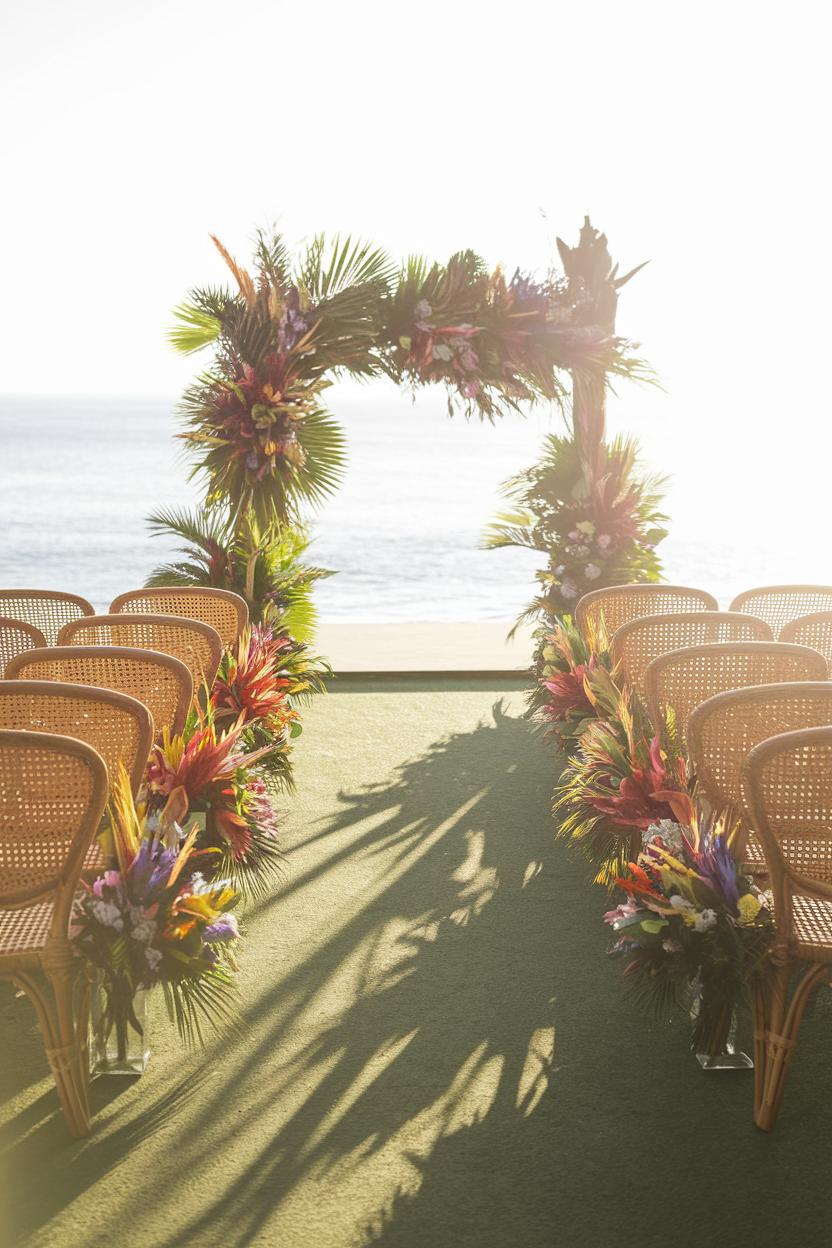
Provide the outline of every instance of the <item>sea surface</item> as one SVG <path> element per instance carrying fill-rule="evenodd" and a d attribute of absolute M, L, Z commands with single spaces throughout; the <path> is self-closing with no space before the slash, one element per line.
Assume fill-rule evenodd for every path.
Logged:
<path fill-rule="evenodd" d="M 507 419 L 494 425 L 448 418 L 442 398 L 436 394 L 417 402 L 391 388 L 388 394 L 331 395 L 331 404 L 348 433 L 349 464 L 341 490 L 312 517 L 316 537 L 308 559 L 338 572 L 318 587 L 317 597 L 322 619 L 360 622 L 513 620 L 535 592 L 534 574 L 544 561 L 535 551 L 481 549 L 483 530 L 501 507 L 500 483 L 533 462 L 545 432 L 560 428 L 559 418 L 540 415 Z M 140 586 L 156 564 L 174 553 L 171 544 L 148 533 L 146 517 L 154 508 L 189 505 L 200 497 L 178 442 L 174 399 L 0 398 L 0 587 L 54 588 L 78 592 L 103 611 L 118 592 Z M 745 535 L 745 542 L 728 544 L 703 530 L 689 514 L 662 548 L 668 579 L 712 589 L 724 604 L 743 586 L 807 578 L 813 567 L 795 568 L 793 554 Z"/>

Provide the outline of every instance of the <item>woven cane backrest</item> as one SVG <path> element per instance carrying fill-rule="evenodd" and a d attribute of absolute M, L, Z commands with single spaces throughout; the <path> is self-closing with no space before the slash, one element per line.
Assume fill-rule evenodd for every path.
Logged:
<path fill-rule="evenodd" d="M 174 615 L 203 621 L 217 630 L 226 648 L 232 646 L 247 626 L 249 618 L 248 606 L 243 598 L 231 591 L 204 587 L 173 587 L 152 587 L 123 593 L 114 600 L 110 608 L 111 613 L 123 612 Z"/>
<path fill-rule="evenodd" d="M 687 736 L 690 766 L 701 792 L 716 809 L 730 808 L 737 814 L 742 814 L 742 775 L 745 762 L 752 749 L 768 738 L 798 729 L 832 724 L 832 681 L 790 681 L 730 690 L 711 696 L 694 708 L 689 718 Z"/>
<path fill-rule="evenodd" d="M 712 595 L 699 589 L 663 584 L 647 584 L 642 583 L 610 587 L 591 591 L 578 600 L 575 612 L 576 625 L 586 638 L 592 629 L 597 632 L 602 619 L 609 639 L 621 625 L 640 617 L 668 613 L 688 613 L 694 611 L 718 611 L 718 602 Z"/>
<path fill-rule="evenodd" d="M 133 697 L 110 689 L 101 689 L 79 684 L 63 684 L 54 681 L 0 680 L 0 729 L 14 729 L 57 734 L 85 741 L 105 760 L 111 785 L 117 779 L 120 762 L 126 768 L 135 797 L 141 784 L 154 735 L 153 718 L 147 707 Z"/>
<path fill-rule="evenodd" d="M 734 613 L 698 611 L 682 613 L 654 615 L 631 621 L 621 626 L 611 638 L 610 652 L 613 664 L 620 664 L 622 675 L 634 690 L 645 697 L 644 679 L 647 667 L 655 659 L 671 651 L 684 648 L 739 641 L 771 641 L 771 632 L 767 624 L 752 617 Z"/>
<path fill-rule="evenodd" d="M 780 640 L 809 646 L 823 655 L 832 673 L 832 609 L 807 615 L 794 620 L 783 626 L 780 635 Z"/>
<path fill-rule="evenodd" d="M 222 639 L 214 628 L 200 621 L 174 616 L 133 613 L 94 616 L 67 624 L 59 634 L 58 645 L 89 645 L 118 646 L 145 649 L 172 655 L 185 663 L 190 670 L 195 688 L 204 682 L 210 687 L 216 675 L 223 651 Z"/>
<path fill-rule="evenodd" d="M 0 590 L 0 615 L 31 624 L 40 631 L 49 646 L 56 644 L 60 629 L 69 621 L 94 614 L 94 609 L 88 601 L 74 594 L 41 590 L 16 589 L 12 590 Z"/>
<path fill-rule="evenodd" d="M 812 585 L 787 585 L 781 586 L 760 587 L 742 592 L 731 603 L 730 610 L 751 614 L 767 621 L 770 625 L 775 638 L 788 640 L 779 636 L 784 626 L 803 616 L 832 610 L 832 586 Z"/>
<path fill-rule="evenodd" d="M 79 878 L 82 862 L 103 814 L 108 792 L 106 765 L 87 743 L 51 734 L 0 730 L 0 908 L 21 906 L 55 894 L 63 894 L 63 905 L 56 904 L 56 919 L 68 922 L 72 894 Z"/>
<path fill-rule="evenodd" d="M 665 710 L 672 709 L 678 731 L 685 739 L 690 715 L 700 702 L 724 691 L 791 681 L 823 681 L 827 675 L 823 657 L 811 648 L 776 642 L 734 642 L 681 649 L 658 657 L 649 664 L 644 679 L 647 708 L 653 723 L 660 724 Z"/>
<path fill-rule="evenodd" d="M 84 647 L 67 646 L 31 651 L 18 656 L 7 667 L 7 679 L 49 680 L 115 690 L 125 693 L 143 703 L 152 715 L 157 735 L 167 726 L 173 734 L 182 732 L 193 696 L 193 681 L 188 667 L 180 660 L 167 654 L 121 647 Z"/>
<path fill-rule="evenodd" d="M 47 644 L 44 636 L 36 627 L 23 621 L 7 617 L 0 616 L 0 678 L 4 674 L 6 665 L 18 654 L 34 648 L 42 647 Z"/>
<path fill-rule="evenodd" d="M 827 725 L 780 734 L 761 743 L 750 752 L 744 771 L 743 786 L 751 817 L 764 849 L 772 880 L 776 902 L 784 884 L 784 871 L 808 881 L 828 882 L 828 862 L 832 854 L 832 726 Z M 826 944 L 832 937 L 829 927 L 828 907 L 825 907 Z"/>

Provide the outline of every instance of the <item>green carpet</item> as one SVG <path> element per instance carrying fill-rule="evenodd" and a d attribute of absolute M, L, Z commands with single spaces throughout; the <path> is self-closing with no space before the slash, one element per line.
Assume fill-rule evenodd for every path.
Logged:
<path fill-rule="evenodd" d="M 431 686 L 414 681 L 346 684 L 310 708 L 297 752 L 298 796 L 287 804 L 285 883 L 271 901 L 249 909 L 242 975 L 246 1031 L 232 1046 L 184 1057 L 159 1001 L 153 1013 L 153 1062 L 141 1081 L 97 1080 L 93 1086 L 96 1125 L 89 1140 L 73 1144 L 65 1134 L 28 1002 L 0 994 L 0 1160 L 3 1182 L 0 1242 L 75 1248 L 274 1245 L 280 1248 L 515 1248 L 732 1244 L 762 1246 L 829 1241 L 832 1218 L 825 1212 L 832 1151 L 832 1013 L 827 995 L 810 1009 L 776 1134 L 765 1138 L 752 1127 L 750 1074 L 702 1074 L 687 1050 L 684 1026 L 662 1026 L 639 1015 L 622 988 L 619 962 L 606 958 L 605 897 L 553 839 L 548 804 L 556 760 L 519 717 L 522 701 L 515 684 L 469 680 Z"/>

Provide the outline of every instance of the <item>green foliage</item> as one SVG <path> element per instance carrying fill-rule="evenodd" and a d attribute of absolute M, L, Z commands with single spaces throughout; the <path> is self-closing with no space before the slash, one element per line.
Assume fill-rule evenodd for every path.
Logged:
<path fill-rule="evenodd" d="M 158 566 L 148 580 L 148 585 L 195 585 L 229 589 L 247 598 L 253 622 L 269 622 L 280 631 L 289 633 L 300 642 L 312 640 L 317 626 L 317 616 L 312 597 L 313 584 L 333 573 L 302 562 L 310 542 L 307 528 L 273 524 L 262 531 L 254 524 L 236 528 L 228 509 L 160 510 L 150 517 L 150 528 L 155 535 L 177 538 L 182 544 L 180 560 Z"/>

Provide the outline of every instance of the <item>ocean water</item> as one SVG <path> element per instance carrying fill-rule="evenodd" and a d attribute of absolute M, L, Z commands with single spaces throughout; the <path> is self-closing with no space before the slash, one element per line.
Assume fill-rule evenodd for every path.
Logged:
<path fill-rule="evenodd" d="M 534 572 L 544 561 L 534 551 L 481 549 L 482 532 L 500 506 L 499 483 L 534 461 L 543 434 L 559 426 L 559 418 L 542 415 L 506 419 L 494 426 L 447 417 L 442 397 L 434 393 L 415 403 L 392 387 L 363 394 L 331 392 L 331 405 L 348 433 L 349 465 L 341 490 L 313 517 L 316 535 L 309 559 L 338 573 L 318 587 L 317 598 L 323 619 L 355 622 L 513 620 L 534 593 Z M 145 518 L 155 507 L 191 504 L 199 497 L 176 438 L 175 400 L 32 398 L 0 398 L 0 586 L 54 588 L 79 592 L 103 611 L 118 592 L 141 585 L 154 566 L 173 552 L 167 541 L 149 536 Z M 787 545 L 776 548 L 746 532 L 743 543 L 719 541 L 689 513 L 662 548 L 668 579 L 711 589 L 725 605 L 737 590 L 757 583 L 823 578 L 805 551 L 798 565 Z"/>

